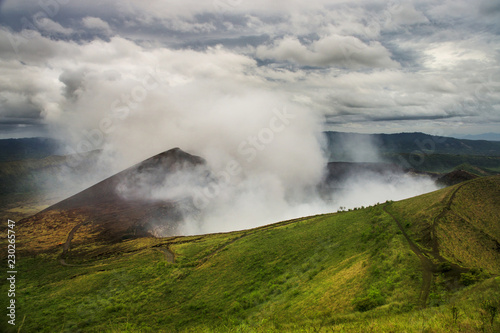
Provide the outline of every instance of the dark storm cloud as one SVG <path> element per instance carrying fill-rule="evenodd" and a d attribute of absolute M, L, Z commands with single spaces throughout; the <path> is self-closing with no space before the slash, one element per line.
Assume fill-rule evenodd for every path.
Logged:
<path fill-rule="evenodd" d="M 490 0 L 482 0 L 479 7 L 480 9 L 480 13 L 484 15 L 489 16 L 500 15 L 500 4 L 498 1 Z"/>

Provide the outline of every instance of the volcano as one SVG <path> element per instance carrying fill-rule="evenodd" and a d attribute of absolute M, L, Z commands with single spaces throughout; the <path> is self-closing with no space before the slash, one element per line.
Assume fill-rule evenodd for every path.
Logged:
<path fill-rule="evenodd" d="M 56 204 L 21 222 L 25 224 L 34 224 L 73 225 L 78 222 L 91 225 L 91 232 L 102 240 L 114 242 L 130 238 L 155 236 L 155 228 L 161 227 L 162 236 L 178 235 L 178 227 L 185 217 L 186 211 L 195 211 L 192 198 L 188 196 L 176 196 L 169 199 L 159 198 L 152 196 L 151 190 L 163 185 L 166 179 L 175 177 L 180 173 L 195 173 L 208 179 L 209 173 L 204 159 L 187 153 L 177 147 L 154 156 L 104 180 Z"/>

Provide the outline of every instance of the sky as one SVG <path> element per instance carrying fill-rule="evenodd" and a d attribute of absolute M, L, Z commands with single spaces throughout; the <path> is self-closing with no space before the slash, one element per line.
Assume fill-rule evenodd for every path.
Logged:
<path fill-rule="evenodd" d="M 160 150 L 160 146 L 183 144 L 190 146 L 187 133 L 202 132 L 207 137 L 216 136 L 222 131 L 231 132 L 262 117 L 260 110 L 294 108 L 315 124 L 314 129 L 369 133 L 422 132 L 445 135 L 500 133 L 500 1 L 448 1 L 326 1 L 322 0 L 290 1 L 233 0 L 177 1 L 102 0 L 98 1 L 44 0 L 39 1 L 7 0 L 0 3 L 0 137 L 51 136 L 65 140 L 76 150 L 82 150 L 121 143 L 129 146 L 146 138 L 153 150 Z"/>

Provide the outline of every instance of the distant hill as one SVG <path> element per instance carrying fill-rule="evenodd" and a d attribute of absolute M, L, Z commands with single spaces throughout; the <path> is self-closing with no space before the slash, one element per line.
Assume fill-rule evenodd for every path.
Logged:
<path fill-rule="evenodd" d="M 455 135 L 454 137 L 459 138 L 457 139 L 475 140 L 479 140 L 496 141 L 500 141 L 500 133 L 483 133 L 485 134 L 471 135 Z"/>
<path fill-rule="evenodd" d="M 375 134 L 366 134 L 335 132 L 325 132 L 329 149 L 335 159 L 336 154 L 341 157 L 349 154 L 349 150 L 353 148 L 350 142 L 367 142 L 371 143 L 378 148 L 381 154 L 422 152 L 429 154 L 475 155 L 488 156 L 500 156 L 500 142 L 477 140 L 469 140 L 438 136 L 434 136 L 422 133 Z"/>
<path fill-rule="evenodd" d="M 437 179 L 437 183 L 440 185 L 449 186 L 454 185 L 470 180 L 477 178 L 478 176 L 467 171 L 460 169 L 459 169 L 446 174 L 442 176 Z"/>
<path fill-rule="evenodd" d="M 350 211 L 302 218 L 236 232 L 184 237 L 130 239 L 111 244 L 103 242 L 93 226 L 84 224 L 76 215 L 62 224 L 56 218 L 20 223 L 15 233 L 21 258 L 16 267 L 20 272 L 16 293 L 21 317 L 26 313 L 23 330 L 29 332 L 83 331 L 136 332 L 336 332 L 500 332 L 500 320 L 497 315 L 500 302 L 500 176 L 479 178 L 413 198 Z M 62 245 L 40 249 L 42 243 Z M 8 285 L 4 284 L 0 292 L 7 292 Z"/>
<path fill-rule="evenodd" d="M 327 144 L 325 150 L 331 162 L 383 162 L 396 164 L 406 169 L 410 168 L 424 172 L 446 173 L 453 171 L 458 165 L 467 165 L 471 168 L 480 168 L 484 174 L 495 174 L 500 173 L 500 142 L 477 140 L 468 140 L 437 136 L 432 136 L 424 133 L 368 134 L 333 132 L 325 132 Z"/>
<path fill-rule="evenodd" d="M 18 139 L 0 139 L 0 162 L 30 159 L 38 159 L 57 154 L 60 150 L 61 145 L 59 141 L 51 138 L 22 138 Z"/>
<path fill-rule="evenodd" d="M 2 185 L 0 188 L 0 195 L 12 195 L 22 193 L 29 194 L 37 194 L 45 190 L 50 189 L 54 190 L 58 188 L 63 190 L 64 183 L 61 182 L 62 175 L 71 176 L 77 179 L 88 175 L 95 171 L 96 165 L 99 158 L 100 151 L 92 151 L 80 155 L 81 159 L 81 163 L 75 166 L 69 166 L 72 156 L 60 156 L 54 155 L 37 159 L 32 158 L 20 160 L 0 162 L 0 182 Z"/>

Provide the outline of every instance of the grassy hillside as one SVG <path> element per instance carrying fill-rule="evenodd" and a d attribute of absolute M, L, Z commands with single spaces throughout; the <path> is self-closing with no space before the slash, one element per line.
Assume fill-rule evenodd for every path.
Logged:
<path fill-rule="evenodd" d="M 60 232 L 49 230 L 50 225 L 19 224 L 18 231 L 18 326 L 10 331 L 17 332 L 25 315 L 20 332 L 274 332 L 292 331 L 313 332 L 451 332 L 495 332 L 500 330 L 500 321 L 497 315 L 500 305 L 500 250 L 492 246 L 500 240 L 500 178 L 496 176 L 475 180 L 415 198 L 352 211 L 309 217 L 238 232 L 162 239 L 144 238 L 108 244 L 92 236 L 83 216 L 74 216 L 68 225 L 54 225 Z M 2 285 L 1 293 L 6 294 L 7 287 Z"/>
<path fill-rule="evenodd" d="M 500 176 L 483 178 L 410 199 L 391 204 L 389 209 L 399 216 L 406 230 L 423 250 L 436 253 L 453 263 L 471 268 L 481 268 L 491 274 L 500 275 Z M 424 205 L 429 208 L 422 210 Z"/>

